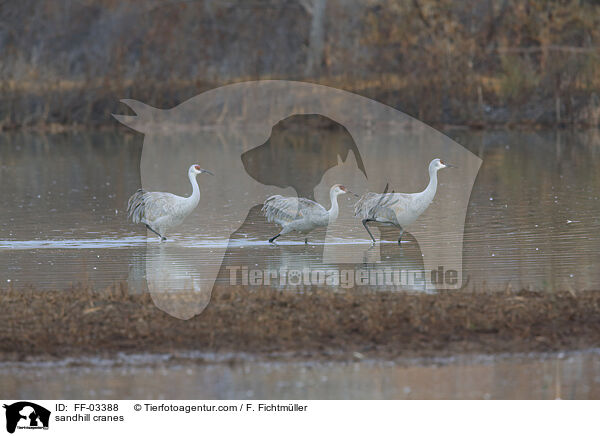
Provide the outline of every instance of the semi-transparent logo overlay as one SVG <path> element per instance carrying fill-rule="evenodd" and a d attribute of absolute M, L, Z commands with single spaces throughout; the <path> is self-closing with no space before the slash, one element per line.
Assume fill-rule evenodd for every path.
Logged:
<path fill-rule="evenodd" d="M 122 100 L 136 115 L 114 115 L 121 123 L 145 135 L 140 167 L 142 189 L 188 196 L 192 190 L 186 171 L 194 163 L 215 175 L 199 174 L 200 200 L 193 212 L 162 243 L 149 229 L 145 271 L 148 288 L 156 305 L 174 317 L 188 319 L 202 312 L 209 302 L 217 277 L 224 276 L 224 285 L 261 286 L 327 286 L 342 288 L 368 286 L 430 290 L 459 288 L 463 285 L 462 264 L 463 230 L 469 197 L 482 160 L 437 130 L 395 109 L 358 95 L 325 86 L 291 81 L 259 81 L 233 84 L 205 92 L 171 109 L 161 110 L 133 100 Z M 268 222 L 260 209 L 267 198 L 274 196 L 308 198 L 331 210 L 333 185 L 341 185 L 346 191 L 339 194 L 336 220 L 308 234 L 291 232 L 269 242 L 283 227 Z M 425 206 L 396 194 L 424 192 L 430 185 L 433 174 L 436 178 L 433 200 Z M 418 216 L 410 224 L 399 226 L 388 223 L 404 219 L 412 213 Z M 226 259 L 227 252 L 246 253 L 230 261 Z M 287 210 L 288 214 L 302 216 L 302 210 Z M 367 227 L 376 241 L 374 245 Z"/>

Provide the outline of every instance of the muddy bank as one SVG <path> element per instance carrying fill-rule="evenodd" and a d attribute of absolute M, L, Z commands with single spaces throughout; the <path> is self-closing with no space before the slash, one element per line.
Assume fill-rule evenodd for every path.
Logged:
<path fill-rule="evenodd" d="M 126 352 L 174 352 L 186 350 L 256 355 L 269 359 L 339 359 L 428 357 L 470 353 L 494 353 L 567 350 L 600 346 L 600 291 L 546 293 L 525 291 L 496 293 L 448 292 L 432 295 L 410 295 L 386 292 L 368 293 L 315 290 L 300 294 L 263 289 L 249 291 L 240 288 L 216 287 L 206 310 L 195 318 L 185 321 L 174 318 L 156 308 L 148 294 L 129 294 L 125 284 L 98 292 L 81 287 L 58 291 L 37 291 L 33 289 L 7 289 L 0 291 L 0 352 L 4 360 L 18 360 Z"/>

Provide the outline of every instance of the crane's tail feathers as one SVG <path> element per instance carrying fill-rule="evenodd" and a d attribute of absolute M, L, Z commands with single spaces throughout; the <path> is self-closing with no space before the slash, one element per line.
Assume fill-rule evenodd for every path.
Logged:
<path fill-rule="evenodd" d="M 359 199 L 354 206 L 354 215 L 362 219 L 372 219 L 375 215 L 378 208 L 384 201 L 385 196 L 388 192 L 389 187 L 389 183 L 387 183 L 384 189 L 383 194 L 377 194 L 372 192 L 368 192 L 362 195 Z"/>
<path fill-rule="evenodd" d="M 128 216 L 135 224 L 139 223 L 143 221 L 145 217 L 145 205 L 146 196 L 147 192 L 142 189 L 138 189 L 129 199 L 127 208 Z"/>
<path fill-rule="evenodd" d="M 354 204 L 354 215 L 362 219 L 372 219 L 375 215 L 379 205 L 382 201 L 382 194 L 368 192 L 360 197 L 358 201 Z"/>
<path fill-rule="evenodd" d="M 367 197 L 372 193 L 366 193 L 361 196 L 354 206 L 354 216 L 364 219 L 367 218 L 363 215 L 365 215 L 365 203 L 367 199 Z"/>
<path fill-rule="evenodd" d="M 275 205 L 279 200 L 284 198 L 280 195 L 274 195 L 267 198 L 264 203 L 261 211 L 266 218 L 268 222 L 274 222 L 278 214 L 278 210 Z"/>
<path fill-rule="evenodd" d="M 273 195 L 265 200 L 264 204 L 261 211 L 266 218 L 268 222 L 273 222 L 283 226 L 288 223 L 297 218 L 299 210 L 298 198 L 287 198 L 280 195 Z"/>
<path fill-rule="evenodd" d="M 385 190 L 383 194 L 369 192 L 361 196 L 354 206 L 354 215 L 362 219 L 373 219 L 378 216 L 378 213 L 384 209 L 390 208 L 395 205 L 398 201 L 394 193 L 386 193 Z"/>
<path fill-rule="evenodd" d="M 279 199 L 281 199 L 285 198 L 280 195 L 272 195 L 265 200 L 263 208 L 264 210 L 264 208 L 267 204 Z"/>

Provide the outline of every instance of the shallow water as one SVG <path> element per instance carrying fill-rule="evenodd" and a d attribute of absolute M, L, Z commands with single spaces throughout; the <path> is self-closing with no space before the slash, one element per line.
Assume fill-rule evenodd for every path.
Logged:
<path fill-rule="evenodd" d="M 191 353 L 182 360 L 173 360 L 171 355 L 123 355 L 114 360 L 92 359 L 73 359 L 50 363 L 3 363 L 0 367 L 0 389 L 6 398 L 121 399 L 271 399 L 275 400 L 308 399 L 594 399 L 600 398 L 600 355 L 597 349 L 583 352 L 564 353 L 544 355 L 482 356 L 396 362 L 363 361 L 350 363 L 324 362 L 268 363 L 248 360 L 243 363 L 222 363 L 223 356 L 207 356 Z M 195 363 L 194 358 L 211 362 L 215 363 Z"/>
<path fill-rule="evenodd" d="M 100 288 L 125 279 L 142 290 L 148 257 L 158 248 L 153 238 L 148 251 L 144 229 L 127 222 L 125 212 L 126 199 L 140 186 L 141 135 L 94 132 L 45 135 L 24 133 L 0 135 L 0 282 L 16 286 L 33 285 L 40 289 L 62 288 L 82 281 Z M 600 286 L 600 173 L 596 170 L 600 164 L 600 134 L 595 131 L 580 133 L 545 131 L 538 132 L 496 131 L 487 132 L 451 131 L 449 135 L 484 160 L 470 198 L 465 223 L 463 258 L 463 276 L 473 286 L 503 289 L 509 284 L 514 288 L 529 287 L 535 289 L 591 289 Z M 194 265 L 215 262 L 212 251 L 227 248 L 218 279 L 226 284 L 229 280 L 229 266 L 243 265 L 260 269 L 291 269 L 339 267 L 325 260 L 326 250 L 355 251 L 366 269 L 401 268 L 415 270 L 423 268 L 421 253 L 426 249 L 407 233 L 400 249 L 396 242 L 397 232 L 393 229 L 382 228 L 382 237 L 388 242 L 371 247 L 366 233 L 351 216 L 352 198 L 340 199 L 340 226 L 353 227 L 353 238 L 338 238 L 324 246 L 324 232 L 309 235 L 311 245 L 305 246 L 301 237 L 282 237 L 276 247 L 264 242 L 277 228 L 264 223 L 255 206 L 230 239 L 214 236 L 229 218 L 227 212 L 207 211 L 215 216 L 213 227 L 195 229 L 191 218 L 188 228 L 172 235 L 169 242 L 173 264 L 194 272 Z M 312 144 L 299 144 L 306 147 L 307 162 L 315 158 Z M 250 172 L 261 165 L 260 160 L 244 162 Z M 424 225 L 433 225 L 435 218 L 423 216 Z M 387 154 L 382 150 L 382 166 Z"/>

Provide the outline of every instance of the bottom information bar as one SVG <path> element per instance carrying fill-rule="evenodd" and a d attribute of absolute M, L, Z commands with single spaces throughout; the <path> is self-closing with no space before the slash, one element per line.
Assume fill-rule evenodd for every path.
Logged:
<path fill-rule="evenodd" d="M 570 434 L 588 433 L 593 427 L 598 405 L 596 401 L 547 402 L 541 401 L 325 401 L 262 401 L 193 401 L 149 400 L 77 401 L 24 400 L 3 400 L 5 415 L 3 425 L 9 434 L 27 435 L 34 430 L 46 430 L 45 434 L 69 435 L 135 432 L 149 435 L 180 434 L 215 432 L 222 434 L 300 434 L 306 436 L 307 432 L 319 434 L 354 434 L 400 432 L 424 434 L 492 434 L 505 435 L 509 432 L 519 434 Z"/>

